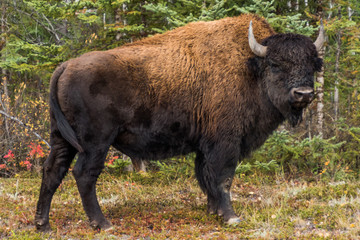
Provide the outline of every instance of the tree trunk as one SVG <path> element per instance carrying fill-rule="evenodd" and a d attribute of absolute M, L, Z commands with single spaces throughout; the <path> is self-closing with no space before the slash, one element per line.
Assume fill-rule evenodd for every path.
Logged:
<path fill-rule="evenodd" d="M 7 72 L 5 68 L 1 68 L 1 77 L 3 89 L 3 94 L 1 97 L 1 104 L 3 109 L 7 114 L 9 111 L 9 104 L 8 83 L 8 76 Z M 6 39 L 5 35 L 6 31 L 6 6 L 5 1 L 3 1 L 1 7 L 1 33 L 2 37 L 1 38 L 2 46 L 5 47 L 6 45 Z M 5 132 L 6 133 L 7 141 L 8 148 L 9 146 L 10 135 L 9 128 L 9 124 L 8 120 L 5 116 L 4 118 Z M 1 60 L 4 61 L 6 60 L 6 53 L 2 52 L 4 53 L 1 56 Z"/>
<path fill-rule="evenodd" d="M 355 100 L 358 98 L 358 82 L 356 78 L 354 78 L 353 83 L 353 90 L 354 88 L 352 95 L 350 95 L 350 98 L 353 98 L 348 102 L 354 101 L 352 102 L 356 103 L 354 107 L 355 108 L 350 109 L 349 112 L 351 111 L 358 112 L 359 108 L 359 101 Z M 354 10 L 350 9 L 352 8 L 348 6 L 347 11 L 348 9 L 348 20 L 351 21 L 352 21 L 352 15 L 354 14 Z M 349 53 L 353 56 L 356 55 L 356 52 L 352 51 Z M 352 71 L 355 71 L 355 68 L 353 63 L 352 66 Z M 351 104 L 348 105 L 351 106 Z"/>
<path fill-rule="evenodd" d="M 146 3 L 146 1 L 142 1 L 140 4 L 141 12 L 141 22 L 143 25 L 145 30 L 141 30 L 140 33 L 140 37 L 145 38 L 143 37 L 147 37 L 148 34 L 147 34 L 146 30 L 148 26 L 147 22 L 146 15 L 145 16 L 146 9 L 143 7 Z"/>
<path fill-rule="evenodd" d="M 323 128 L 324 130 L 324 67 L 322 67 L 321 71 L 317 73 L 316 81 L 318 84 L 318 86 L 316 90 L 317 94 L 317 105 L 316 109 L 317 121 L 316 119 L 317 124 L 316 127 L 317 135 L 322 138 L 324 135 Z M 323 15 L 322 2 L 321 0 L 320 0 L 318 4 L 317 14 L 321 19 Z M 321 47 L 323 48 L 319 51 L 319 58 L 320 58 L 324 59 L 325 51 L 325 47 Z"/>
<path fill-rule="evenodd" d="M 324 113 L 324 67 L 322 67 L 321 72 L 318 72 L 317 75 L 316 81 L 318 82 L 317 93 L 317 132 L 319 137 L 323 137 Z M 319 55 L 320 58 L 324 59 L 325 52 L 325 48 L 323 47 L 320 52 Z"/>
<path fill-rule="evenodd" d="M 335 70 L 335 75 L 338 76 L 339 74 L 340 61 L 341 49 L 341 35 L 342 37 L 341 28 L 336 35 L 336 51 Z M 338 120 L 339 104 L 339 92 L 338 85 L 339 83 L 338 78 L 335 78 L 334 95 L 334 120 L 336 121 Z M 340 21 L 341 18 L 341 9 L 339 6 L 338 13 L 338 17 Z"/>
<path fill-rule="evenodd" d="M 122 9 L 116 9 L 115 20 L 116 23 L 118 24 L 122 22 L 123 27 L 124 26 L 128 25 L 128 23 L 126 17 L 126 12 L 128 11 L 128 7 L 127 3 L 123 3 L 122 5 Z M 120 40 L 122 37 L 126 36 L 126 33 L 122 33 L 118 32 L 116 36 L 116 40 Z M 121 12 L 124 12 L 123 17 L 121 16 Z M 132 40 L 131 41 L 132 43 Z"/>
<path fill-rule="evenodd" d="M 312 128 L 313 118 L 314 112 L 313 114 L 313 109 L 309 107 L 306 112 L 304 119 L 305 119 L 305 125 L 307 130 L 307 134 L 309 139 L 312 139 Z M 308 1 L 306 0 L 304 2 L 305 8 L 308 7 Z M 297 1 L 297 10 L 299 10 L 299 1 Z M 309 26 L 309 22 L 307 20 L 307 26 Z"/>
<path fill-rule="evenodd" d="M 336 51 L 335 70 L 335 75 L 338 76 L 339 74 L 340 59 L 341 49 L 341 31 L 340 29 L 336 36 Z M 338 86 L 339 82 L 337 77 L 335 78 L 334 95 L 334 120 L 336 121 L 338 120 L 339 104 L 339 91 Z"/>

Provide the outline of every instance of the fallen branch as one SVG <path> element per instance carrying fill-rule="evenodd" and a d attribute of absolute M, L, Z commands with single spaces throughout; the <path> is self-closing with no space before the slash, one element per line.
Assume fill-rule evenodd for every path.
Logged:
<path fill-rule="evenodd" d="M 46 144 L 49 148 L 49 149 L 51 148 L 49 143 L 44 139 L 37 133 L 32 130 L 28 125 L 22 122 L 22 121 L 15 117 L 11 116 L 5 112 L 1 110 L 0 109 L 0 114 L 4 115 L 7 118 L 16 122 L 20 125 L 29 130 L 39 139 Z"/>

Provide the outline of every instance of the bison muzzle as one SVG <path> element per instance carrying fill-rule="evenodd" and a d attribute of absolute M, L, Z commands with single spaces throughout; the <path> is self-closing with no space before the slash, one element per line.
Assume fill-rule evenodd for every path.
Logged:
<path fill-rule="evenodd" d="M 310 38 L 296 34 L 276 34 L 265 20 L 255 15 L 243 15 L 215 21 L 192 23 L 180 28 L 111 50 L 90 52 L 62 64 L 55 71 L 50 82 L 51 151 L 43 167 L 43 176 L 35 219 L 36 228 L 42 231 L 50 230 L 49 213 L 52 198 L 77 153 L 78 157 L 73 171 L 84 208 L 92 226 L 97 229 L 108 229 L 111 225 L 102 213 L 96 195 L 96 181 L 103 168 L 108 149 L 111 145 L 130 157 L 136 159 L 162 159 L 181 154 L 196 153 L 195 166 L 196 177 L 201 188 L 207 196 L 209 213 L 221 215 L 226 223 L 232 224 L 241 221 L 233 210 L 230 200 L 230 190 L 237 163 L 255 149 L 262 145 L 268 136 L 286 119 L 295 127 L 301 120 L 303 110 L 314 98 L 314 73 L 321 70 L 322 61 L 317 55 L 324 42 L 324 30 L 321 26 L 317 40 L 313 43 Z"/>

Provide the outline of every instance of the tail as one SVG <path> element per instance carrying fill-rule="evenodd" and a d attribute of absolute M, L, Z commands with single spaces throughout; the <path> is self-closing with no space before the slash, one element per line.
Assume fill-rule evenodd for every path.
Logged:
<path fill-rule="evenodd" d="M 59 130 L 63 138 L 67 141 L 80 152 L 84 152 L 83 148 L 82 147 L 79 143 L 76 137 L 76 135 L 74 131 L 67 120 L 66 119 L 59 105 L 57 97 L 57 92 L 58 88 L 57 86 L 58 80 L 66 68 L 67 64 L 67 62 L 65 62 L 56 69 L 52 76 L 50 83 L 50 106 L 55 117 L 57 124 Z"/>

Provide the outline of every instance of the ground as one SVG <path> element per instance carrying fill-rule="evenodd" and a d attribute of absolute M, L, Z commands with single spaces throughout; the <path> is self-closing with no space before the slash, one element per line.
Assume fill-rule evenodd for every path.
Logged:
<path fill-rule="evenodd" d="M 237 177 L 234 182 L 232 190 L 232 199 L 235 210 L 243 220 L 238 226 L 225 226 L 220 218 L 206 213 L 206 199 L 193 177 L 179 177 L 172 179 L 157 179 L 152 173 L 142 174 L 135 173 L 115 176 L 105 172 L 100 177 L 97 187 L 99 200 L 105 215 L 113 224 L 112 230 L 99 232 L 90 228 L 79 197 L 74 178 L 69 174 L 54 196 L 50 213 L 51 233 L 39 233 L 35 231 L 34 223 L 35 208 L 41 181 L 39 176 L 26 177 L 26 173 L 10 178 L 0 178 L 0 239 L 170 239 L 309 239 L 360 239 L 360 181 L 348 180 L 335 182 L 301 178 L 289 178 L 259 174 Z"/>

